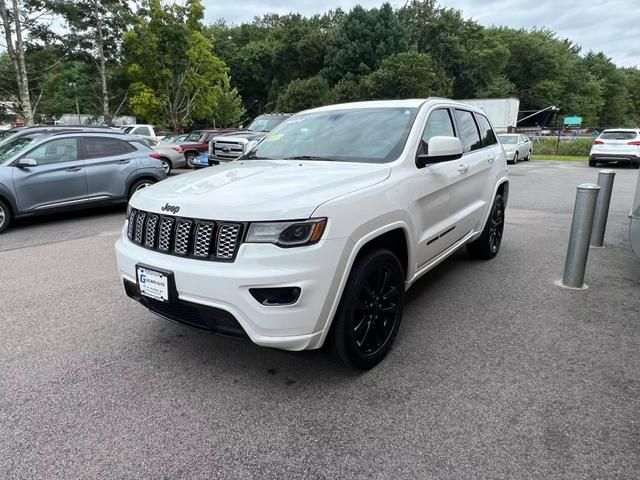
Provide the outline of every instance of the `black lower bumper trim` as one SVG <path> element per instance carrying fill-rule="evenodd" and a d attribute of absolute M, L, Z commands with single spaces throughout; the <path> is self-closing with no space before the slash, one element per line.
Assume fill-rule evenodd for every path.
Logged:
<path fill-rule="evenodd" d="M 138 286 L 134 283 L 123 279 L 126 294 L 146 307 L 152 312 L 166 319 L 195 328 L 220 335 L 238 338 L 249 338 L 233 315 L 222 309 L 201 305 L 181 300 L 167 303 L 146 297 L 141 295 Z"/>

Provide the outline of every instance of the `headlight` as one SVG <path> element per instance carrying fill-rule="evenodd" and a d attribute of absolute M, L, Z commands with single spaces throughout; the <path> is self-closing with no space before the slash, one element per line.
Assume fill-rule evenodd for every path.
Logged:
<path fill-rule="evenodd" d="M 292 247 L 310 245 L 318 242 L 321 238 L 326 226 L 327 218 L 321 218 L 304 221 L 268 222 L 250 224 L 245 242 L 250 243 L 272 243 L 281 247 Z"/>

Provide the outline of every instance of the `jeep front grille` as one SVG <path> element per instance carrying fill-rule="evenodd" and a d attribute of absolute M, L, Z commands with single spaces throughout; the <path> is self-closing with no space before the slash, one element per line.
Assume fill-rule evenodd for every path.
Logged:
<path fill-rule="evenodd" d="M 131 209 L 128 220 L 127 237 L 133 242 L 145 248 L 169 254 L 206 260 L 233 261 L 241 244 L 244 227 L 242 223 L 223 222 L 159 215 L 138 210 Z"/>

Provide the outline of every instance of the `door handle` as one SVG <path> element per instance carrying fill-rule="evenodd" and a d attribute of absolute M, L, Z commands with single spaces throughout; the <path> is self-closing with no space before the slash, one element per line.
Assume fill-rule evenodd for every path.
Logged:
<path fill-rule="evenodd" d="M 493 156 L 489 156 L 491 157 L 487 157 L 489 158 L 487 159 L 489 163 L 493 163 L 495 161 L 495 157 Z"/>
<path fill-rule="evenodd" d="M 467 172 L 469 170 L 469 166 L 465 164 L 460 164 L 457 169 L 458 171 L 459 172 L 463 174 Z"/>
<path fill-rule="evenodd" d="M 118 164 L 126 164 L 130 163 L 130 160 L 128 159 L 124 159 L 126 160 L 121 160 L 116 163 Z"/>
<path fill-rule="evenodd" d="M 82 170 L 82 167 L 78 167 L 80 166 L 76 167 L 71 167 L 66 169 L 67 172 L 77 172 Z"/>

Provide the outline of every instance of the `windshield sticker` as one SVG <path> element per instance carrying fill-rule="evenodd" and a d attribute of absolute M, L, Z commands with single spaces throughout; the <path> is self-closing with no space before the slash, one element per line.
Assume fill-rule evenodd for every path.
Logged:
<path fill-rule="evenodd" d="M 281 140 L 285 135 L 283 134 L 275 134 L 266 138 L 265 142 L 273 142 Z"/>

